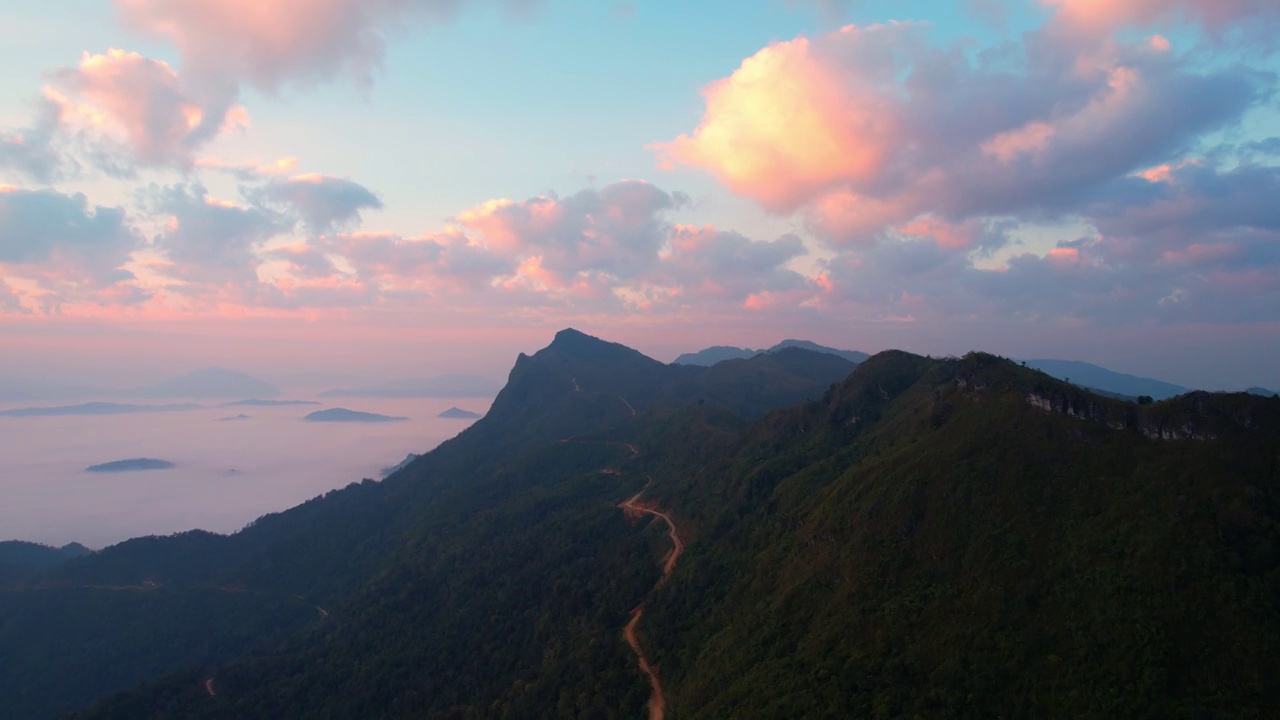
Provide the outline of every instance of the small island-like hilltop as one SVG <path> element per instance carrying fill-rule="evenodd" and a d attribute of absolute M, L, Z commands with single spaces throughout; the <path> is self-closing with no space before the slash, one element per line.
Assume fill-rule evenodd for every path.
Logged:
<path fill-rule="evenodd" d="M 107 473 L 140 471 L 161 470 L 174 468 L 176 464 L 164 460 L 149 458 L 134 458 L 93 465 L 86 468 L 85 472 L 98 473 Z"/>
<path fill-rule="evenodd" d="M 332 408 L 308 414 L 304 419 L 309 422 L 344 422 L 375 423 L 396 422 L 409 420 L 405 417 L 398 417 L 355 411 L 344 408 Z"/>

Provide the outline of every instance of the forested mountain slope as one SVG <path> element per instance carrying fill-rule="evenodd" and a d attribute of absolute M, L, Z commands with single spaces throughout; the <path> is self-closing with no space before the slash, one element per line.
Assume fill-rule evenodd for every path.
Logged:
<path fill-rule="evenodd" d="M 232 537 L 200 532 L 132 540 L 12 584 L 0 596 L 0 613 L 25 619 L 0 625 L 0 641 L 16 664 L 0 673 L 0 716 L 45 717 L 179 669 L 199 675 L 251 650 L 293 652 L 320 636 L 359 627 L 347 614 L 390 612 L 388 584 L 405 577 L 421 578 L 423 602 L 394 607 L 422 612 L 432 594 L 455 582 L 450 602 L 499 616 L 558 571 L 566 573 L 559 586 L 605 583 L 598 591 L 618 594 L 608 602 L 577 598 L 573 607 L 620 605 L 590 628 L 611 638 L 601 649 L 616 661 L 610 698 L 634 692 L 642 705 L 644 687 L 627 666 L 628 648 L 612 643 L 614 619 L 624 618 L 655 569 L 634 556 L 650 552 L 646 539 L 617 519 L 616 502 L 634 488 L 599 470 L 631 458 L 619 430 L 655 404 L 726 406 L 726 414 L 753 416 L 821 394 L 853 367 L 844 361 L 803 351 L 750 362 L 732 371 L 669 367 L 627 348 L 568 330 L 535 356 L 521 356 L 486 419 L 381 483 L 365 481 L 259 520 Z M 467 623 L 498 633 L 494 642 L 506 646 L 508 625 L 463 614 L 454 654 L 466 654 L 476 636 Z M 508 576 L 513 568 L 524 574 L 506 590 L 469 587 L 484 577 Z M 555 548 L 590 557 L 578 564 L 562 562 Z M 447 632 L 443 627 L 404 618 L 423 633 Z M 514 655 L 495 677 L 513 682 Z M 566 615 L 554 607 L 537 611 L 557 623 Z M 70 653 L 41 653 L 50 646 L 74 648 Z M 626 559 L 592 550 L 601 543 Z M 428 635 L 421 648 L 439 648 L 441 643 Z M 129 619 L 152 617 L 151 630 Z M 415 641 L 398 627 L 395 642 Z M 592 673 L 582 682 L 604 688 Z M 562 693 L 550 674 L 544 683 Z M 234 671 L 218 682 L 234 683 Z M 202 678 L 195 686 L 207 699 Z M 535 623 L 515 625 L 532 632 Z M 111 673 L 89 672 L 108 665 Z M 459 673 L 471 666 L 451 664 Z"/>
<path fill-rule="evenodd" d="M 1269 717 L 1280 702 L 1280 505 L 1280 402 L 1247 396 L 1195 393 L 1149 407 L 1108 400 L 988 355 L 940 361 L 887 352 L 871 359 L 822 401 L 771 415 L 688 474 L 658 472 L 651 497 L 682 512 L 699 531 L 672 580 L 648 607 L 644 632 L 664 675 L 672 717 Z M 689 450 L 690 428 L 674 426 L 645 444 L 656 467 L 671 468 Z"/>
<path fill-rule="evenodd" d="M 989 354 L 937 360 L 892 351 L 872 357 L 850 374 L 840 359 L 792 350 L 704 369 L 662 365 L 628 349 L 566 330 L 544 351 L 520 358 L 487 418 L 381 483 L 365 482 L 260 521 L 232 538 L 201 534 L 137 540 L 70 563 L 24 591 L 0 594 L 0 603 L 39 592 L 89 592 L 87 584 L 131 586 L 137 601 L 159 602 L 153 644 L 166 637 L 170 614 L 242 589 L 264 607 L 209 611 L 237 632 L 264 627 L 258 640 L 201 649 L 182 659 L 163 654 L 169 675 L 74 715 L 83 718 L 631 718 L 643 716 L 651 690 L 621 632 L 635 606 L 646 604 L 637 637 L 665 688 L 666 718 L 785 717 L 1266 717 L 1280 699 L 1280 506 L 1280 399 L 1195 393 L 1147 406 L 1107 399 Z M 618 504 L 637 495 L 675 522 L 685 549 L 667 582 L 657 582 L 671 546 L 665 522 L 625 517 Z M 0 641 L 33 651 L 36 633 L 61 637 L 53 616 L 34 628 L 6 628 Z M 109 611 L 103 599 L 84 598 L 68 615 Z"/>

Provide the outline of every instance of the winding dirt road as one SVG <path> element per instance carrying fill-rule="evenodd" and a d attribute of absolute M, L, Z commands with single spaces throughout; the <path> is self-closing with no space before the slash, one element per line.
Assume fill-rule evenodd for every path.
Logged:
<path fill-rule="evenodd" d="M 636 628 L 643 614 L 646 603 L 643 602 L 632 611 L 631 619 L 625 627 L 623 635 L 625 640 L 636 655 L 642 672 L 648 677 L 652 691 L 648 705 L 649 713 L 649 720 L 663 720 L 665 713 L 665 695 L 656 671 L 649 662 L 637 638 Z M 660 518 L 667 524 L 669 536 L 674 547 L 665 559 L 662 575 L 655 587 L 661 587 L 668 579 L 683 549 L 683 543 L 670 516 L 654 507 L 641 503 L 640 498 L 648 488 L 648 484 L 641 491 L 619 505 L 628 517 L 638 517 L 646 514 Z"/>
<path fill-rule="evenodd" d="M 633 418 L 637 416 L 637 412 L 633 406 L 624 398 L 620 396 L 616 396 L 626 407 L 629 411 Z"/>

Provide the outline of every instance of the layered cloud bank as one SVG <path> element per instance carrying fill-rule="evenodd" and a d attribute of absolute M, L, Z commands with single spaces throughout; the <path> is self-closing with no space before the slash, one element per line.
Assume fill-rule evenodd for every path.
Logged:
<path fill-rule="evenodd" d="M 1224 2 L 1051 0 L 1052 18 L 1019 40 L 978 52 L 931 43 L 928 25 L 907 22 L 844 28 L 820 36 L 773 43 L 745 60 L 730 76 L 706 85 L 704 117 L 693 131 L 653 146 L 665 168 L 690 167 L 707 171 L 735 192 L 778 214 L 802 216 L 810 232 L 837 252 L 825 265 L 818 302 L 861 306 L 863 313 L 899 318 L 953 315 L 1101 323 L 1168 322 L 1255 322 L 1280 320 L 1280 215 L 1272 208 L 1279 177 L 1275 140 L 1231 145 L 1221 139 L 1254 111 L 1265 111 L 1277 88 L 1276 72 L 1247 64 L 1268 54 L 1267 40 L 1254 31 L 1280 21 L 1280 4 L 1248 1 Z M 1157 24 L 1185 29 L 1190 22 L 1210 41 L 1232 36 L 1244 49 L 1240 54 L 1181 53 L 1163 35 L 1132 35 Z M 1015 252 L 1014 239 L 1035 237 L 1042 246 L 1056 233 L 1058 238 L 1036 252 Z M 1003 264 L 982 263 L 996 253 Z"/>
<path fill-rule="evenodd" d="M 633 316 L 944 323 L 971 320 L 1101 326 L 1274 323 L 1280 319 L 1280 147 L 1274 128 L 1277 73 L 1268 29 L 1280 24 L 1280 5 L 1259 0 L 1201 3 L 1188 0 L 1049 0 L 1031 5 L 1046 18 L 1040 26 L 986 47 L 940 43 L 926 22 L 857 25 L 771 43 L 704 88 L 702 118 L 651 148 L 667 174 L 661 182 L 621 181 L 562 195 L 487 200 L 409 235 L 373 231 L 370 222 L 386 203 L 370 180 L 301 172 L 305 159 L 246 164 L 218 156 L 219 139 L 253 130 L 243 88 L 271 93 L 335 80 L 373 83 L 395 28 L 444 19 L 462 8 L 461 0 L 286 0 L 269 4 L 215 0 L 116 0 L 128 27 L 171 42 L 180 65 L 120 49 L 85 53 L 77 63 L 49 71 L 29 123 L 0 133 L 0 206 L 0 313 L 148 317 L 446 310 L 495 317 Z M 700 208 L 679 190 L 691 173 L 705 174 L 775 216 L 795 219 L 796 233 L 759 237 L 700 221 Z M 69 180 L 123 182 L 132 200 L 106 207 L 62 185 Z"/>

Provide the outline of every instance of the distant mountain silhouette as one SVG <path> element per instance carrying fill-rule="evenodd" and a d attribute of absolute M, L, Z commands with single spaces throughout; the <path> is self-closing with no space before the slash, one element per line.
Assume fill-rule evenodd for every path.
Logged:
<path fill-rule="evenodd" d="M 355 411 L 344 408 L 332 408 L 308 414 L 304 419 L 309 422 L 341 422 L 364 423 L 379 423 L 405 421 L 407 417 L 397 417 L 371 413 Z"/>
<path fill-rule="evenodd" d="M 60 548 L 22 541 L 2 541 L 0 545 L 0 583 L 14 583 L 25 579 L 43 571 L 51 570 L 68 561 L 93 552 L 79 543 L 71 543 Z"/>
<path fill-rule="evenodd" d="M 138 405 L 114 403 L 96 402 L 69 406 L 21 408 L 0 411 L 0 417 L 45 417 L 68 416 L 87 416 L 189 411 L 203 409 L 201 405 L 191 404 Z"/>
<path fill-rule="evenodd" d="M 218 406 L 227 408 L 232 407 L 272 407 L 295 406 L 320 405 L 321 403 L 315 401 L 295 400 L 282 400 L 260 399 L 254 398 L 223 403 Z"/>
<path fill-rule="evenodd" d="M 1249 394 L 1265 397 L 1272 397 L 1278 394 L 1274 391 L 1264 388 L 1255 386 L 1247 389 L 1245 392 Z"/>
<path fill-rule="evenodd" d="M 92 551 L 79 543 L 71 543 L 59 548 L 36 543 L 21 541 L 2 541 L 0 545 L 0 565 L 35 567 L 51 567 L 73 558 L 88 554 Z"/>
<path fill-rule="evenodd" d="M 1052 377 L 1063 380 L 1070 380 L 1073 384 L 1113 394 L 1134 398 L 1141 396 L 1149 396 L 1156 400 L 1162 400 L 1189 392 L 1188 388 L 1150 378 L 1136 376 L 1120 373 L 1087 362 L 1047 359 L 1026 360 L 1027 366 L 1044 372 Z"/>
<path fill-rule="evenodd" d="M 481 415 L 471 411 L 465 410 L 456 407 L 452 407 L 438 415 L 438 417 L 448 419 L 476 419 L 482 417 Z"/>
<path fill-rule="evenodd" d="M 498 385 L 489 379 L 465 374 L 448 374 L 432 378 L 398 380 L 351 388 L 337 388 L 320 393 L 319 397 L 334 398 L 444 398 L 493 397 L 500 389 Z"/>
<path fill-rule="evenodd" d="M 162 460 L 150 458 L 134 458 L 93 465 L 86 468 L 85 472 L 100 473 L 143 471 L 170 469 L 175 467 L 174 463 Z"/>
<path fill-rule="evenodd" d="M 240 421 L 252 419 L 252 417 L 246 414 L 242 413 L 238 415 L 220 418 L 216 421 L 221 422 L 225 422 Z"/>
<path fill-rule="evenodd" d="M 137 389 L 130 394 L 136 397 L 155 398 L 219 398 L 270 397 L 280 394 L 279 389 L 269 383 L 241 372 L 218 367 L 212 367 L 193 371 L 152 386 Z"/>
<path fill-rule="evenodd" d="M 697 352 L 681 354 L 672 364 L 704 366 L 710 366 L 723 361 L 737 359 L 747 359 L 765 351 L 762 350 L 754 350 L 747 348 L 728 346 L 713 346 Z"/>
<path fill-rule="evenodd" d="M 805 340 L 787 339 L 767 349 L 755 350 L 729 346 L 713 346 L 697 352 L 683 354 L 676 359 L 673 364 L 685 365 L 710 366 L 728 360 L 752 358 L 757 355 L 775 353 L 786 348 L 797 348 L 825 354 L 835 355 L 856 364 L 865 361 L 869 356 L 865 353 L 857 351 L 836 349 Z"/>

